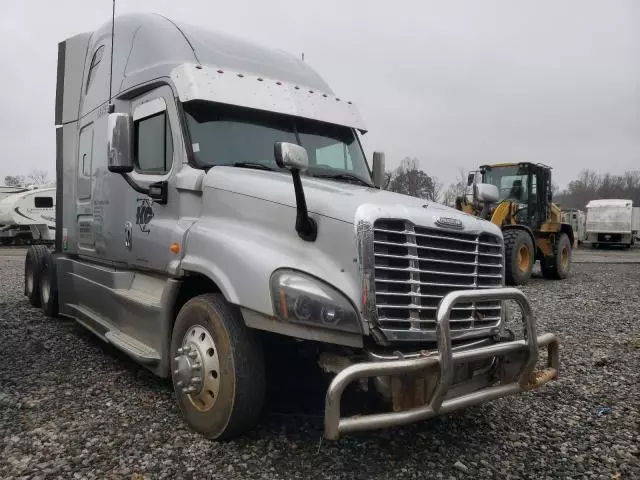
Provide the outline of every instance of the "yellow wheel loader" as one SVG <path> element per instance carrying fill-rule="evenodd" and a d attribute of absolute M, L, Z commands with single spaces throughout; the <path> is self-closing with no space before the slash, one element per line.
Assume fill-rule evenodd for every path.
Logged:
<path fill-rule="evenodd" d="M 535 261 L 539 260 L 543 276 L 550 279 L 565 279 L 569 274 L 574 233 L 571 224 L 561 222 L 560 208 L 552 203 L 551 168 L 544 165 L 525 162 L 504 164 L 484 165 L 477 171 L 471 172 L 468 177 L 467 193 L 456 199 L 456 208 L 466 213 L 489 220 L 502 229 L 505 246 L 505 280 L 508 285 L 523 285 L 529 280 Z"/>

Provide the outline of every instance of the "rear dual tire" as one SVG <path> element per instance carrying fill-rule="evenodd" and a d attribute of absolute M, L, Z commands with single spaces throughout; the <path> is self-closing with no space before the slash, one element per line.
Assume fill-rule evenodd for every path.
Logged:
<path fill-rule="evenodd" d="M 25 262 L 25 269 L 24 273 L 25 279 L 25 288 L 24 293 L 27 297 L 30 304 L 35 307 L 40 307 L 41 303 L 40 292 L 41 286 L 42 266 L 45 256 L 49 254 L 49 253 L 45 246 L 39 245 L 28 247 Z"/>
<path fill-rule="evenodd" d="M 41 307 L 44 313 L 48 316 L 53 317 L 57 315 L 58 311 L 58 295 L 55 268 L 55 262 L 48 248 L 43 245 L 34 245 L 28 248 L 25 260 L 25 284 L 24 293 L 27 297 L 30 304 L 35 307 Z"/>
<path fill-rule="evenodd" d="M 40 278 L 40 304 L 44 314 L 50 317 L 56 317 L 58 314 L 58 297 L 57 278 L 55 269 L 56 265 L 54 258 L 48 250 L 47 254 L 44 256 L 42 264 L 42 270 Z"/>

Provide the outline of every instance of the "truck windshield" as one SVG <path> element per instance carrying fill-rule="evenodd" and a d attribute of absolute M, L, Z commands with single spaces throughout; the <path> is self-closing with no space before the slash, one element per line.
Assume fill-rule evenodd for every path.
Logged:
<path fill-rule="evenodd" d="M 183 105 L 197 165 L 202 168 L 225 165 L 230 166 L 250 166 L 256 168 L 279 170 L 274 157 L 274 142 L 298 143 L 307 149 L 309 160 L 309 169 L 304 174 L 311 176 L 331 178 L 372 185 L 370 174 L 361 147 L 352 128 L 267 112 L 207 102 L 188 102 Z"/>
<path fill-rule="evenodd" d="M 506 167 L 490 167 L 485 170 L 483 182 L 492 184 L 498 187 L 501 201 L 506 199 L 524 202 L 528 199 L 528 170 L 524 167 L 512 166 Z M 535 183 L 533 186 L 535 190 Z"/>

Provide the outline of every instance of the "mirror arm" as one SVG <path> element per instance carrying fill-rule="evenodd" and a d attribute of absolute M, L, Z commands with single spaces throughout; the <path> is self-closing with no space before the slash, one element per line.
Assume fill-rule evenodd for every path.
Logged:
<path fill-rule="evenodd" d="M 127 174 L 126 173 L 122 173 L 121 175 L 129 185 L 132 188 L 137 192 L 143 194 L 148 195 L 149 191 L 149 189 L 144 188 L 139 185 Z"/>
<path fill-rule="evenodd" d="M 163 204 L 167 204 L 167 193 L 166 182 L 158 182 L 153 184 L 148 188 L 142 187 L 138 184 L 126 173 L 122 173 L 121 175 L 131 188 L 137 192 L 148 196 L 153 199 L 156 203 Z M 152 187 L 160 188 L 160 194 L 151 194 Z"/>
<path fill-rule="evenodd" d="M 297 210 L 295 228 L 301 239 L 311 242 L 315 241 L 317 237 L 317 224 L 313 219 L 309 217 L 299 169 L 291 169 L 292 176 L 296 200 Z"/>

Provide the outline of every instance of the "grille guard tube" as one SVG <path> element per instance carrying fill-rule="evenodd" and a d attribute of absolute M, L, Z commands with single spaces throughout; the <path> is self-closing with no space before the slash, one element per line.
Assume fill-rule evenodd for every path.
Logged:
<path fill-rule="evenodd" d="M 536 335 L 536 326 L 530 305 L 526 297 L 520 290 L 513 288 L 498 288 L 482 290 L 463 290 L 451 292 L 442 299 L 437 312 L 436 327 L 438 355 L 406 360 L 396 360 L 358 363 L 350 366 L 338 373 L 331 383 L 326 394 L 324 436 L 330 440 L 337 440 L 341 434 L 408 424 L 413 423 L 470 406 L 536 388 L 557 377 L 559 365 L 558 339 L 552 334 Z M 403 411 L 365 415 L 348 418 L 340 418 L 340 406 L 341 398 L 347 386 L 357 379 L 379 376 L 389 376 L 414 373 L 437 365 L 440 373 L 438 383 L 430 401 L 427 405 Z M 456 352 L 452 352 L 449 320 L 452 309 L 457 303 L 483 300 L 514 300 L 522 312 L 524 339 Z M 500 384 L 445 400 L 446 395 L 453 381 L 454 365 L 523 351 L 525 358 L 516 381 L 505 384 Z M 540 372 L 534 372 L 540 348 L 546 346 L 548 351 L 548 367 Z"/>

